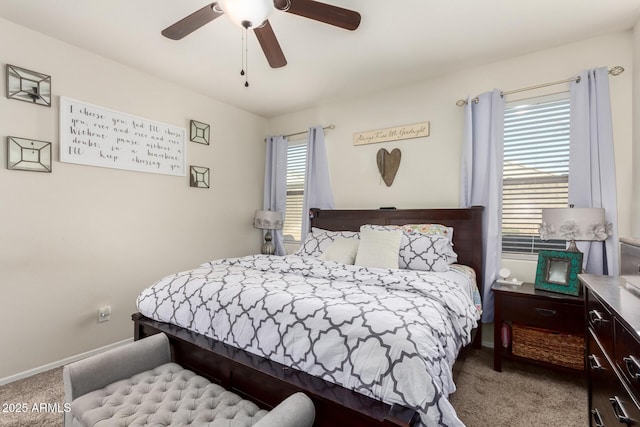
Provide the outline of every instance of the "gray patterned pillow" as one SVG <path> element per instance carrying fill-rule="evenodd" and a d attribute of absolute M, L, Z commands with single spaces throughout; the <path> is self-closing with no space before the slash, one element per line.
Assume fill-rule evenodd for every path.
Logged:
<path fill-rule="evenodd" d="M 399 267 L 406 269 L 439 272 L 449 271 L 449 251 L 450 245 L 448 237 L 444 236 L 425 235 L 418 233 L 407 233 L 405 230 L 401 244 L 399 255 Z"/>
<path fill-rule="evenodd" d="M 407 224 L 400 227 L 407 233 L 416 233 L 433 236 L 446 236 L 450 244 L 444 249 L 447 254 L 447 260 L 449 264 L 457 263 L 457 255 L 453 249 L 453 228 L 439 224 L 431 224 Z"/>
<path fill-rule="evenodd" d="M 333 242 L 338 238 L 353 239 L 359 239 L 359 232 L 343 231 L 333 231 L 321 229 L 313 227 L 310 234 L 308 233 L 303 244 L 294 254 L 300 256 L 305 256 L 320 257 Z"/>

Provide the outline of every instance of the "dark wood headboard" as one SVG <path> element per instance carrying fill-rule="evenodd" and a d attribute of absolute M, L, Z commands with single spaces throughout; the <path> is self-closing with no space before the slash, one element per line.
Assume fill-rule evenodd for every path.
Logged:
<path fill-rule="evenodd" d="M 360 226 L 365 224 L 388 225 L 421 224 L 433 223 L 445 225 L 454 228 L 453 242 L 455 251 L 458 255 L 458 263 L 470 266 L 475 269 L 478 285 L 482 296 L 483 282 L 483 247 L 482 243 L 483 235 L 482 217 L 484 208 L 480 206 L 476 206 L 469 208 L 433 209 L 384 209 L 362 210 L 330 210 L 310 209 L 311 226 L 324 229 L 338 231 L 359 231 Z"/>

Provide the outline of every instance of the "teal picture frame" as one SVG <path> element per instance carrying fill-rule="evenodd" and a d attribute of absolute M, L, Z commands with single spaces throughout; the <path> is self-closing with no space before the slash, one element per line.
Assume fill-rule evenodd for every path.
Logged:
<path fill-rule="evenodd" d="M 536 289 L 570 295 L 579 296 L 581 292 L 578 276 L 582 269 L 582 264 L 583 254 L 580 252 L 558 251 L 552 250 L 542 250 L 538 252 L 538 260 L 534 285 Z"/>

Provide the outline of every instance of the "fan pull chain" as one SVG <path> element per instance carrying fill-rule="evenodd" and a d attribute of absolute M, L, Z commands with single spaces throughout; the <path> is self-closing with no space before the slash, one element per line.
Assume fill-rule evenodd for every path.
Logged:
<path fill-rule="evenodd" d="M 245 82 L 244 86 L 249 88 L 248 77 L 248 59 L 247 36 L 247 28 L 245 27 L 242 34 L 242 66 L 240 74 L 241 76 L 245 76 Z"/>
<path fill-rule="evenodd" d="M 242 40 L 241 51 L 241 68 L 240 75 L 243 76 L 245 75 L 244 66 L 245 68 L 244 45 L 245 47 L 245 36 L 246 30 L 243 30 L 242 35 L 241 42 Z"/>

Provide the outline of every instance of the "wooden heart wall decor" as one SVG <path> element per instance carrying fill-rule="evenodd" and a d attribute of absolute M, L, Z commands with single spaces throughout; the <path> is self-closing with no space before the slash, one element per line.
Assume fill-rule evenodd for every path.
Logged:
<path fill-rule="evenodd" d="M 387 186 L 391 186 L 397 173 L 401 159 L 401 150 L 396 148 L 389 152 L 385 149 L 380 149 L 377 153 L 377 166 L 383 180 Z"/>

